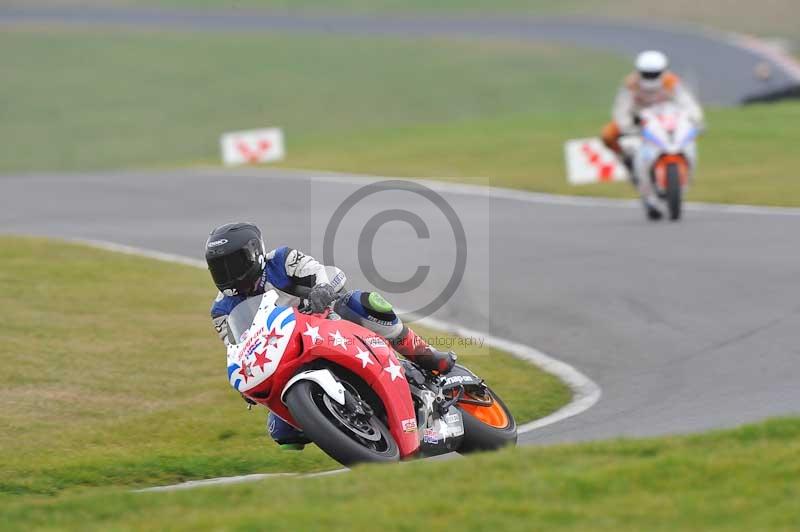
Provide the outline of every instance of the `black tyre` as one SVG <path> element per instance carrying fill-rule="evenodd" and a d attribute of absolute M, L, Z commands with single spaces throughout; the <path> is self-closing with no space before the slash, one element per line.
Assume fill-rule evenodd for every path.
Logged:
<path fill-rule="evenodd" d="M 666 198 L 669 211 L 669 216 L 671 220 L 677 220 L 681 218 L 682 200 L 682 188 L 680 180 L 680 169 L 677 163 L 672 163 L 667 166 Z"/>
<path fill-rule="evenodd" d="M 394 462 L 400 459 L 399 448 L 384 423 L 374 415 L 366 419 L 361 419 L 356 423 L 347 421 L 342 414 L 343 408 L 325 394 L 320 386 L 311 381 L 300 381 L 291 387 L 285 398 L 287 406 L 292 415 L 302 428 L 306 436 L 331 457 L 345 466 L 366 462 Z"/>
<path fill-rule="evenodd" d="M 508 408 L 498 395 L 487 387 L 484 393 L 477 396 L 469 393 L 465 395 L 465 399 L 487 404 L 483 406 L 461 402 L 456 405 L 462 413 L 464 428 L 464 437 L 459 452 L 464 453 L 493 450 L 516 444 L 517 438 L 517 425 Z"/>

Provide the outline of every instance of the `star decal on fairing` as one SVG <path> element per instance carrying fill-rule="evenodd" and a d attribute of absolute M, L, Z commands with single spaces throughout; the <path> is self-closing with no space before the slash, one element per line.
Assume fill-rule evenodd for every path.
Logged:
<path fill-rule="evenodd" d="M 254 367 L 258 366 L 260 370 L 263 371 L 265 365 L 273 361 L 266 356 L 267 347 L 262 351 L 255 353 L 255 358 L 253 362 Z"/>
<path fill-rule="evenodd" d="M 388 372 L 391 376 L 392 382 L 397 378 L 402 376 L 401 369 L 400 365 L 395 364 L 394 360 L 390 359 L 389 362 L 389 366 L 384 368 L 384 371 Z"/>
<path fill-rule="evenodd" d="M 347 351 L 347 340 L 343 337 L 338 329 L 333 333 L 329 333 L 333 341 L 333 347 L 339 346 L 345 351 Z"/>
<path fill-rule="evenodd" d="M 314 344 L 320 343 L 323 341 L 321 336 L 319 333 L 319 327 L 313 327 L 308 323 L 306 323 L 306 331 L 301 334 L 305 336 L 309 336 Z"/>
<path fill-rule="evenodd" d="M 278 332 L 274 331 L 271 331 L 267 334 L 266 339 L 266 345 L 267 347 L 277 345 L 279 339 L 280 339 L 284 336 L 276 333 Z"/>
<path fill-rule="evenodd" d="M 249 382 L 248 381 L 248 378 L 252 378 L 252 374 L 250 370 L 250 366 L 247 362 L 243 360 L 242 365 L 238 372 L 239 373 L 241 374 L 243 378 L 245 383 Z"/>
<path fill-rule="evenodd" d="M 367 365 L 371 364 L 375 364 L 370 357 L 370 353 L 368 351 L 364 351 L 359 347 L 356 355 L 354 356 L 362 362 L 362 368 L 366 368 Z"/>
<path fill-rule="evenodd" d="M 254 314 L 250 327 L 246 330 L 239 343 L 229 345 L 227 349 L 227 370 L 229 383 L 236 390 L 244 393 L 251 392 L 258 393 L 268 389 L 269 381 L 277 371 L 284 356 L 299 347 L 289 340 L 297 337 L 305 330 L 307 335 L 318 343 L 322 343 L 325 335 L 320 333 L 318 328 L 309 326 L 303 327 L 297 325 L 297 317 L 292 308 L 275 305 L 276 295 L 273 290 L 264 294 L 258 309 Z"/>

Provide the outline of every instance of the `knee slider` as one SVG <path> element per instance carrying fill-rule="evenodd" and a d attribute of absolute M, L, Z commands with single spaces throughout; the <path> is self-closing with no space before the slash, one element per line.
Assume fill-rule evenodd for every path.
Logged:
<path fill-rule="evenodd" d="M 335 310 L 344 318 L 357 323 L 388 339 L 395 337 L 400 334 L 403 328 L 402 322 L 396 314 L 391 304 L 376 292 L 367 292 L 355 290 L 350 292 L 338 301 Z"/>

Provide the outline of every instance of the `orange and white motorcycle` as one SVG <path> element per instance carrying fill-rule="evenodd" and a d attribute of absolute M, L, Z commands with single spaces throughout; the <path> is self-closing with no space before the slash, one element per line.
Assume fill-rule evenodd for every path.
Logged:
<path fill-rule="evenodd" d="M 638 187 L 648 218 L 655 220 L 661 219 L 666 212 L 672 221 L 681 218 L 683 197 L 688 186 L 692 181 L 697 162 L 697 153 L 696 140 L 702 130 L 684 109 L 668 101 L 643 110 L 639 117 L 639 130 L 636 134 L 624 136 L 620 141 L 621 148 L 633 161 L 634 182 Z"/>

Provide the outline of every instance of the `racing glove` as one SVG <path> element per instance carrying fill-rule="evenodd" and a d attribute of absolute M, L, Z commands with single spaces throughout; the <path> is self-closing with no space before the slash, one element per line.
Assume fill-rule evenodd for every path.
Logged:
<path fill-rule="evenodd" d="M 330 304 L 336 300 L 337 296 L 333 287 L 327 283 L 322 283 L 312 288 L 308 297 L 309 305 L 313 313 L 322 313 Z"/>
<path fill-rule="evenodd" d="M 228 316 L 226 315 L 216 317 L 212 318 L 213 325 L 220 339 L 227 346 L 229 342 L 229 331 L 227 321 Z"/>
<path fill-rule="evenodd" d="M 430 346 L 429 346 L 420 353 L 412 360 L 424 369 L 431 371 L 435 371 L 441 374 L 446 374 L 450 372 L 456 363 L 457 357 L 455 353 L 451 351 L 447 352 L 440 351 Z"/>

